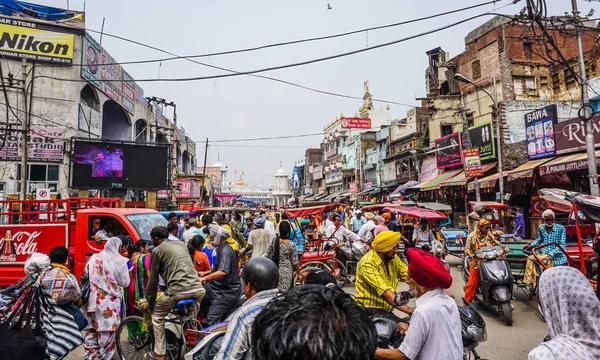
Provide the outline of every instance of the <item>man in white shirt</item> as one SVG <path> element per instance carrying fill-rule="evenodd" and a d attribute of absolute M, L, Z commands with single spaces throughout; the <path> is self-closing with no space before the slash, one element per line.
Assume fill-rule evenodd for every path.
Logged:
<path fill-rule="evenodd" d="M 242 255 L 251 250 L 252 250 L 252 256 L 255 257 L 266 256 L 270 243 L 273 239 L 271 234 L 265 227 L 266 220 L 264 216 L 260 216 L 255 218 L 253 224 L 254 228 L 249 234 L 248 240 L 246 248 L 240 250 L 240 254 Z"/>
<path fill-rule="evenodd" d="M 415 243 L 416 247 L 420 248 L 424 245 L 430 247 L 431 241 L 436 239 L 433 231 L 428 228 L 428 223 L 427 219 L 421 219 L 418 227 L 415 227 L 413 232 L 412 241 Z"/>
<path fill-rule="evenodd" d="M 337 259 L 345 265 L 346 260 L 345 256 L 344 251 L 340 248 L 343 244 L 351 247 L 351 242 L 357 241 L 360 242 L 361 238 L 357 235 L 351 231 L 345 228 L 342 224 L 341 216 L 337 215 L 333 215 L 333 222 L 326 230 L 326 239 L 336 239 L 335 244 L 335 251 Z M 334 241 L 326 241 L 325 244 L 330 246 L 334 246 Z"/>
<path fill-rule="evenodd" d="M 367 221 L 360 229 L 358 233 L 358 237 L 367 241 L 367 242 L 373 239 L 374 235 L 373 235 L 372 231 L 376 226 L 373 220 L 374 220 L 374 214 L 371 212 L 367 212 L 364 214 L 367 220 Z"/>
<path fill-rule="evenodd" d="M 409 262 L 407 284 L 409 285 L 412 296 L 417 298 L 416 303 L 416 308 L 411 317 L 410 325 L 401 324 L 401 333 L 406 337 L 398 349 L 386 349 L 378 348 L 375 354 L 375 358 L 389 360 L 407 360 L 436 359 L 459 360 L 463 359 L 463 349 L 460 317 L 457 306 L 453 299 L 444 293 L 443 289 L 449 288 L 452 283 L 452 278 L 441 262 L 431 254 L 416 248 L 411 248 L 406 251 Z"/>
<path fill-rule="evenodd" d="M 197 218 L 192 217 L 188 219 L 189 228 L 182 234 L 182 239 L 186 245 L 187 245 L 192 238 L 194 236 L 198 234 L 194 233 L 198 230 L 198 223 L 196 219 Z"/>
<path fill-rule="evenodd" d="M 173 222 L 169 222 L 167 226 L 167 229 L 169 233 L 168 238 L 168 240 L 175 241 L 180 241 L 180 240 L 177 236 L 179 229 L 178 224 Z"/>
<path fill-rule="evenodd" d="M 264 217 L 265 221 L 264 229 L 270 232 L 271 233 L 273 240 L 277 236 L 274 225 L 272 221 L 268 219 L 267 214 L 266 215 L 265 211 L 261 211 L 260 214 L 260 216 Z"/>

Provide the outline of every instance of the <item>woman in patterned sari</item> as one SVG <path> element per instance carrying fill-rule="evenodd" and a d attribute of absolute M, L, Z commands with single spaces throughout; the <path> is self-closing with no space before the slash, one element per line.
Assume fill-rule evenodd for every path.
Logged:
<path fill-rule="evenodd" d="M 150 257 L 148 251 L 149 244 L 147 240 L 139 240 L 135 243 L 134 252 L 130 255 L 130 260 L 133 266 L 132 271 L 133 276 L 126 293 L 127 315 L 141 315 L 141 312 L 137 309 L 135 307 L 136 302 L 141 299 L 144 299 L 145 290 L 150 274 Z"/>

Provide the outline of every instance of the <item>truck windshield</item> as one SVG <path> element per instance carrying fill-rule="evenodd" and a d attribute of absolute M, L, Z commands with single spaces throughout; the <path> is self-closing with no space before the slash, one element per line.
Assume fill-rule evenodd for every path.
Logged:
<path fill-rule="evenodd" d="M 164 216 L 158 213 L 149 213 L 145 214 L 140 214 L 126 215 L 126 217 L 130 222 L 133 226 L 139 235 L 141 239 L 147 240 L 151 240 L 150 233 L 152 229 L 156 226 L 164 226 L 166 227 L 168 223 Z"/>

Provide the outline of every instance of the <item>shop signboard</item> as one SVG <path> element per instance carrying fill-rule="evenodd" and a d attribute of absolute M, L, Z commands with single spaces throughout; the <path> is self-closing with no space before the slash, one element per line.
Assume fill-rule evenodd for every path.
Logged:
<path fill-rule="evenodd" d="M 24 264 L 29 257 L 34 253 L 39 253 L 48 254 L 53 247 L 58 246 L 68 246 L 68 228 L 67 224 L 33 224 L 21 225 L 11 224 L 9 225 L 0 225 L 0 234 L 4 237 L 1 239 L 0 268 L 3 265 Z"/>
<path fill-rule="evenodd" d="M 530 160 L 553 156 L 555 156 L 557 151 L 555 137 L 555 128 L 557 121 L 557 105 L 551 105 L 525 114 L 524 119 L 525 123 L 526 143 L 528 158 Z"/>
<path fill-rule="evenodd" d="M 454 166 L 461 165 L 461 155 L 460 136 L 459 132 L 454 132 L 454 133 L 435 139 L 434 143 L 436 148 L 437 168 L 441 169 Z"/>
<path fill-rule="evenodd" d="M 479 149 L 479 157 L 481 161 L 496 158 L 495 150 L 495 146 L 493 129 L 492 122 L 488 122 L 486 123 L 480 124 L 469 128 L 469 134 L 472 146 Z"/>
<path fill-rule="evenodd" d="M 482 166 L 481 164 L 479 148 L 471 148 L 469 149 L 465 149 L 462 151 L 464 168 L 465 168 L 465 173 L 467 177 L 481 177 L 484 175 Z"/>
<path fill-rule="evenodd" d="M 581 170 L 588 168 L 588 163 L 587 158 L 583 158 L 585 159 L 580 159 L 554 165 L 542 166 L 538 169 L 541 176 L 559 173 L 563 173 Z M 600 165 L 600 158 L 596 158 L 596 162 L 599 167 Z"/>
<path fill-rule="evenodd" d="M 0 55 L 4 58 L 23 59 L 36 62 L 43 62 L 66 65 L 70 65 L 72 62 L 75 35 L 70 30 L 66 28 L 26 21 L 22 19 L 15 19 L 0 17 L 0 31 L 1 35 L 0 44 Z"/>
<path fill-rule="evenodd" d="M 29 129 L 28 159 L 38 161 L 62 162 L 64 156 L 66 136 L 66 131 L 64 128 L 42 127 L 33 127 Z M 21 161 L 22 140 L 21 131 L 15 128 L 8 129 L 4 128 L 0 130 L 0 144 L 4 144 L 0 151 L 0 159 L 12 161 Z"/>
<path fill-rule="evenodd" d="M 358 183 L 356 182 L 351 182 L 349 185 L 349 190 L 354 193 L 357 192 L 358 192 Z"/>
<path fill-rule="evenodd" d="M 326 189 L 326 187 L 318 187 L 318 194 L 322 194 L 325 193 Z"/>
<path fill-rule="evenodd" d="M 587 150 L 586 149 L 585 121 L 578 118 L 555 124 L 556 144 L 556 153 L 561 154 Z M 600 147 L 600 114 L 595 114 L 592 119 L 592 125 L 595 148 Z"/>
<path fill-rule="evenodd" d="M 315 180 L 319 180 L 323 178 L 323 165 L 317 165 L 313 167 L 313 179 Z"/>
<path fill-rule="evenodd" d="M 347 118 L 343 117 L 339 120 L 341 121 L 341 127 L 345 129 L 370 129 L 371 127 L 371 119 L 369 118 Z"/>
<path fill-rule="evenodd" d="M 371 182 L 363 184 L 363 190 L 372 190 L 373 188 L 373 184 Z"/>
<path fill-rule="evenodd" d="M 136 85 L 134 80 L 117 62 L 104 48 L 103 49 L 90 34 L 86 32 L 82 41 L 82 77 L 87 80 L 133 115 L 134 109 L 134 103 L 136 100 Z M 143 97 L 143 90 L 137 90 Z"/>

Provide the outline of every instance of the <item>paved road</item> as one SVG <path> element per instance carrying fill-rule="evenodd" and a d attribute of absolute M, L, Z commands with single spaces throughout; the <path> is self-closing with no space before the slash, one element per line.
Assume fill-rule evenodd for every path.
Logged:
<path fill-rule="evenodd" d="M 515 296 L 517 300 L 513 302 L 515 307 L 514 316 L 514 324 L 510 327 L 504 325 L 501 315 L 493 310 L 477 305 L 478 309 L 486 322 L 488 337 L 487 341 L 479 345 L 477 349 L 480 356 L 485 359 L 526 359 L 529 351 L 538 345 L 547 333 L 546 325 L 537 313 L 535 299 L 531 301 L 519 290 L 515 288 Z M 454 294 L 459 302 L 463 292 L 464 283 L 457 267 L 459 262 L 456 258 L 450 257 L 451 270 L 454 281 L 449 291 Z M 67 356 L 65 360 L 77 360 L 83 358 L 83 352 L 80 348 Z M 350 285 L 344 288 L 349 293 L 354 293 L 354 287 Z M 406 284 L 401 284 L 398 289 L 407 290 Z"/>
<path fill-rule="evenodd" d="M 515 309 L 513 313 L 515 321 L 511 327 L 504 325 L 501 314 L 477 304 L 476 307 L 485 320 L 486 324 L 488 337 L 487 341 L 479 345 L 476 350 L 483 359 L 526 359 L 529 351 L 538 345 L 547 334 L 547 327 L 537 312 L 535 299 L 531 302 L 523 292 L 515 287 L 515 296 L 517 300 L 513 302 Z M 464 282 L 457 266 L 459 262 L 455 257 L 448 257 L 451 268 L 451 272 L 454 280 L 449 292 L 455 295 L 457 302 L 462 304 L 462 298 Z M 398 290 L 408 290 L 407 284 L 401 284 Z M 347 286 L 345 290 L 350 293 L 354 293 L 354 287 Z M 414 299 L 410 305 L 415 306 Z M 398 315 L 403 314 L 397 311 Z"/>

